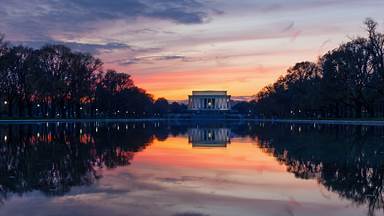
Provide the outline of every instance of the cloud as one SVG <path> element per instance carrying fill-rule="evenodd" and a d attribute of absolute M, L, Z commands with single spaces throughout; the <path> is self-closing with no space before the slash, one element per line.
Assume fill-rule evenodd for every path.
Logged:
<path fill-rule="evenodd" d="M 228 4 L 232 7 L 232 11 L 236 11 L 240 13 L 243 12 L 250 11 L 258 15 L 262 14 L 266 14 L 280 12 L 296 12 L 304 10 L 324 10 L 324 8 L 332 8 L 333 10 L 337 7 L 343 7 L 347 6 L 356 5 L 362 6 L 361 0 L 290 0 L 288 4 L 286 0 L 242 0 L 242 4 L 232 5 Z M 369 1 L 365 1 L 366 5 L 371 4 L 383 4 L 383 2 L 379 0 L 371 0 Z"/>
<path fill-rule="evenodd" d="M 294 28 L 295 22 L 293 21 L 291 22 L 287 25 L 287 26 L 282 29 L 282 33 L 283 32 L 289 31 Z"/>
<path fill-rule="evenodd" d="M 186 61 L 187 59 L 187 57 L 186 56 L 176 55 L 166 55 L 162 56 L 152 56 L 136 57 L 131 59 L 125 60 L 118 60 L 118 64 L 123 65 L 142 64 L 152 64 L 157 61 L 172 61 L 177 60 Z"/>
<path fill-rule="evenodd" d="M 0 7 L 0 13 L 2 16 L 2 22 L 0 26 L 2 30 L 14 31 L 20 33 L 24 33 L 31 37 L 41 38 L 52 32 L 86 32 L 96 28 L 96 24 L 103 21 L 112 21 L 121 20 L 130 22 L 140 17 L 144 17 L 156 19 L 167 20 L 177 23 L 186 24 L 197 24 L 205 22 L 209 19 L 209 13 L 216 13 L 199 0 L 164 0 L 160 1 L 154 0 L 115 0 L 111 1 L 99 0 L 67 0 L 63 1 L 45 0 L 31 0 L 27 1 L 21 0 L 2 0 Z"/>
<path fill-rule="evenodd" d="M 13 42 L 14 44 L 19 45 L 23 45 L 28 46 L 34 48 L 39 48 L 45 45 L 51 44 L 60 45 L 64 45 L 70 48 L 75 51 L 87 52 L 90 53 L 94 54 L 98 54 L 104 51 L 109 51 L 125 49 L 135 50 L 136 51 L 138 49 L 123 43 L 112 42 L 104 44 L 81 43 L 75 42 L 67 42 L 51 40 L 46 40 L 48 41 L 23 41 Z"/>
<path fill-rule="evenodd" d="M 256 98 L 253 96 L 232 96 L 231 99 L 235 101 L 250 101 Z"/>

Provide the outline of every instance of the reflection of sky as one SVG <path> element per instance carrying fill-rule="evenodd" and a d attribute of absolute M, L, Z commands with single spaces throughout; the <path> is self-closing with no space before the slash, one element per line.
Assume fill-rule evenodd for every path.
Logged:
<path fill-rule="evenodd" d="M 343 216 L 364 215 L 367 210 L 354 207 L 348 200 L 339 200 L 337 195 L 329 192 L 313 180 L 301 180 L 286 172 L 286 167 L 280 164 L 272 157 L 259 148 L 255 142 L 249 139 L 235 138 L 227 148 L 195 149 L 190 145 L 186 137 L 172 137 L 164 141 L 156 141 L 142 152 L 136 154 L 132 165 L 110 170 L 102 170 L 103 178 L 96 184 L 86 187 L 74 187 L 66 196 L 48 198 L 36 192 L 28 193 L 22 197 L 15 196 L 9 199 L 0 209 L 0 215 L 52 215 L 168 215 L 263 215 L 267 216 L 286 215 L 297 215 L 308 216 L 325 215 L 330 216 L 334 215 Z"/>
<path fill-rule="evenodd" d="M 252 0 L 233 1 L 229 0 L 166 0 L 162 1 L 150 0 L 114 0 L 113 2 L 101 0 L 73 0 L 61 1 L 39 0 L 2 0 L 0 7 L 1 22 L 0 29 L 8 35 L 8 39 L 16 43 L 22 43 L 37 47 L 48 42 L 65 43 L 73 48 L 96 53 L 106 62 L 106 67 L 114 67 L 121 71 L 132 73 L 136 83 L 158 96 L 165 96 L 172 99 L 183 99 L 193 89 L 228 89 L 233 96 L 252 95 L 263 86 L 271 82 L 284 72 L 286 68 L 296 62 L 306 60 L 315 60 L 321 54 L 340 43 L 363 32 L 362 20 L 369 15 L 381 22 L 384 4 L 382 0 Z"/>

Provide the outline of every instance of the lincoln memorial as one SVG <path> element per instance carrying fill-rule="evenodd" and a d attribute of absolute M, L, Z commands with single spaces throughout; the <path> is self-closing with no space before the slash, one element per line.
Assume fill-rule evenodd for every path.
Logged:
<path fill-rule="evenodd" d="M 230 95 L 227 95 L 227 91 L 193 91 L 191 96 L 190 94 L 189 96 L 188 107 L 189 110 L 196 111 L 227 111 L 231 109 L 230 102 Z"/>

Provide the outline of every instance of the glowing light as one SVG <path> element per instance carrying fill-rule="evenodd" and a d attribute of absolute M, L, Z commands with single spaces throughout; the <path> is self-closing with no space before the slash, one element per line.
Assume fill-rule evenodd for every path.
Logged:
<path fill-rule="evenodd" d="M 4 140 L 6 143 L 7 139 L 7 136 L 4 136 Z"/>
<path fill-rule="evenodd" d="M 8 101 L 4 101 L 4 105 L 7 105 L 8 103 Z"/>

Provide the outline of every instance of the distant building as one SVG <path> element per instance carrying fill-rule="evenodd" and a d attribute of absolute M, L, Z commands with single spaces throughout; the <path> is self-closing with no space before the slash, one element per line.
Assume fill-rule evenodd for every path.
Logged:
<path fill-rule="evenodd" d="M 190 94 L 189 96 L 188 105 L 188 109 L 194 111 L 227 111 L 231 109 L 230 102 L 230 95 L 227 95 L 227 91 L 193 91 L 191 96 Z"/>

